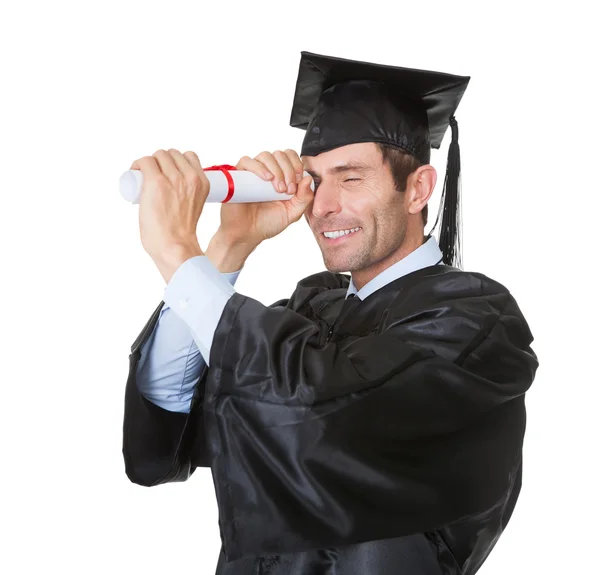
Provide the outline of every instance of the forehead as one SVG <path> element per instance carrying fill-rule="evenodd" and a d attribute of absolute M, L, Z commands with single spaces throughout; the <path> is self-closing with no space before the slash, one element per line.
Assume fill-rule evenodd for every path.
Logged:
<path fill-rule="evenodd" d="M 381 165 L 382 161 L 381 153 L 375 143 L 371 142 L 359 143 L 342 146 L 315 156 L 302 156 L 302 161 L 305 169 L 316 172 L 324 172 L 341 165 L 350 164 L 363 164 L 374 169 Z"/>

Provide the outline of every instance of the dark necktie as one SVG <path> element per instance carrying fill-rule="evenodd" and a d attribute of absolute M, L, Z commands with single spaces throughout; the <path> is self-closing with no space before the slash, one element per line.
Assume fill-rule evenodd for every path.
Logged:
<path fill-rule="evenodd" d="M 336 323 L 345 318 L 360 304 L 361 300 L 356 294 L 350 293 L 345 300 L 343 304 L 337 319 Z"/>
<path fill-rule="evenodd" d="M 330 329 L 327 337 L 327 341 L 329 341 L 333 333 L 338 327 L 341 322 L 350 315 L 355 308 L 360 304 L 361 300 L 356 294 L 352 293 L 347 296 L 347 297 L 343 303 L 339 313 L 336 319 L 334 325 Z"/>

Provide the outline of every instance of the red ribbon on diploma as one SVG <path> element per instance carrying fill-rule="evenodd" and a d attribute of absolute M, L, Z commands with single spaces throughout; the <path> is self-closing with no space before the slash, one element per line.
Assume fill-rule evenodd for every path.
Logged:
<path fill-rule="evenodd" d="M 205 171 L 222 171 L 226 178 L 228 183 L 228 190 L 226 198 L 220 203 L 225 203 L 229 201 L 233 197 L 234 191 L 234 183 L 233 179 L 229 173 L 229 170 L 237 170 L 235 166 L 227 165 L 219 165 L 217 166 L 213 166 L 202 169 Z"/>

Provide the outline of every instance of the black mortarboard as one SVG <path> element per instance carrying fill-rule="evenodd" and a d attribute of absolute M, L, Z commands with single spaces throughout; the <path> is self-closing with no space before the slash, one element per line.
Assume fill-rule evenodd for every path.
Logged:
<path fill-rule="evenodd" d="M 302 51 L 290 122 L 291 126 L 306 130 L 300 155 L 314 156 L 341 146 L 362 142 L 378 142 L 402 149 L 427 165 L 430 161 L 430 148 L 439 148 L 447 128 L 451 125 L 452 135 L 440 211 L 434 229 L 443 210 L 443 215 L 439 243 L 446 264 L 461 268 L 459 187 L 460 159 L 458 143 L 458 128 L 454 114 L 471 78 L 438 72 L 383 65 L 315 54 Z"/>

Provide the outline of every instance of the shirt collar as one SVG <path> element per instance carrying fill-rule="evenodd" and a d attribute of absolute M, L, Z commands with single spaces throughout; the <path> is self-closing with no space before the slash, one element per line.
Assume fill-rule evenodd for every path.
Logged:
<path fill-rule="evenodd" d="M 442 262 L 443 255 L 438 246 L 437 240 L 434 235 L 431 235 L 428 240 L 415 250 L 399 261 L 387 268 L 367 283 L 359 290 L 357 290 L 351 277 L 346 297 L 352 293 L 363 300 L 368 296 L 389 283 L 399 278 L 412 272 L 429 266 L 436 265 Z"/>

